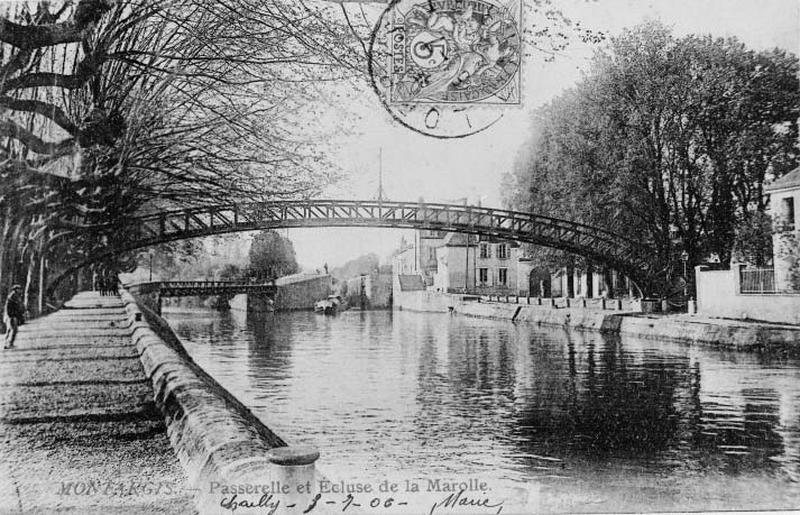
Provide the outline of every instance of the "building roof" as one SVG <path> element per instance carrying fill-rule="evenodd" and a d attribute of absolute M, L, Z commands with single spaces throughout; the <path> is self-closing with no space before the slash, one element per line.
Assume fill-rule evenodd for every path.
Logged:
<path fill-rule="evenodd" d="M 398 277 L 401 291 L 420 291 L 425 290 L 425 286 L 421 276 L 417 275 L 413 275 L 399 274 Z"/>
<path fill-rule="evenodd" d="M 769 184 L 764 187 L 764 191 L 768 192 L 786 189 L 796 188 L 800 188 L 800 166 Z"/>

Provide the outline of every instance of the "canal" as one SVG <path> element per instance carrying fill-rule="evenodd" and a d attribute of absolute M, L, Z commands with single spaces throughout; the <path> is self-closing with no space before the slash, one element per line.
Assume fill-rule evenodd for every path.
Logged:
<path fill-rule="evenodd" d="M 304 312 L 256 316 L 235 312 L 170 308 L 163 313 L 196 362 L 290 444 L 312 444 L 321 450 L 318 468 L 331 479 L 358 482 L 478 478 L 496 492 L 514 492 L 536 498 L 527 505 L 549 512 L 784 508 L 800 506 L 800 360 L 778 356 L 749 354 L 685 345 L 438 314 L 350 311 L 331 318 Z"/>

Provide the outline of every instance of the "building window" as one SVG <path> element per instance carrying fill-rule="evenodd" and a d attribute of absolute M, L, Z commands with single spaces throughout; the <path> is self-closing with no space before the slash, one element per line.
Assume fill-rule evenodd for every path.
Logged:
<path fill-rule="evenodd" d="M 506 268 L 499 268 L 498 271 L 498 284 L 502 286 L 507 286 L 508 282 L 508 269 Z"/>
<path fill-rule="evenodd" d="M 488 284 L 488 268 L 480 268 L 479 267 L 478 272 L 479 278 L 478 276 L 479 283 L 482 287 Z"/>
<path fill-rule="evenodd" d="M 428 259 L 431 260 L 435 261 L 436 259 L 436 248 L 434 247 L 429 247 L 429 254 Z"/>
<path fill-rule="evenodd" d="M 489 258 L 489 245 L 485 243 L 481 243 L 480 246 L 480 258 L 485 258 L 483 259 Z"/>
<path fill-rule="evenodd" d="M 786 197 L 781 200 L 781 214 L 784 224 L 784 230 L 795 230 L 795 220 L 794 197 Z"/>
<path fill-rule="evenodd" d="M 507 259 L 508 257 L 508 248 L 507 244 L 499 244 L 497 247 L 497 257 L 500 259 Z"/>

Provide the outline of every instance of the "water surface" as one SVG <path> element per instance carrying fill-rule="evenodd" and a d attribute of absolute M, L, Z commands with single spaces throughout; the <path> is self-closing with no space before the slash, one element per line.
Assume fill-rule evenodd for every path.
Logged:
<path fill-rule="evenodd" d="M 563 512 L 591 511 L 751 509 L 800 507 L 798 460 L 800 449 L 800 363 L 796 359 L 724 351 L 665 342 L 633 339 L 438 314 L 348 311 L 333 318 L 302 312 L 255 317 L 239 312 L 220 313 L 202 309 L 189 311 L 165 310 L 165 316 L 197 362 L 290 444 L 313 444 L 323 452 L 318 467 L 335 480 L 377 482 L 386 477 L 418 479 L 481 478 L 498 491 L 522 491 L 535 494 L 537 510 Z"/>

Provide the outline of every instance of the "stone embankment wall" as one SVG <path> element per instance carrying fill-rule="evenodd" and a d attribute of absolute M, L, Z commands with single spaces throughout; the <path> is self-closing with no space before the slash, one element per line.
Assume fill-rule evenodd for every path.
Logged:
<path fill-rule="evenodd" d="M 229 302 L 230 308 L 234 310 L 252 312 L 273 312 L 275 309 L 275 304 L 273 300 L 266 296 L 242 294 L 237 294 Z"/>
<path fill-rule="evenodd" d="M 311 466 L 304 466 L 302 471 L 290 470 L 297 467 L 277 467 L 271 457 L 277 448 L 285 448 L 286 443 L 258 420 L 250 411 L 199 367 L 187 353 L 166 322 L 146 307 L 139 305 L 128 292 L 123 291 L 122 296 L 130 322 L 131 336 L 137 348 L 145 372 L 152 384 L 155 402 L 164 416 L 170 441 L 187 475 L 187 483 L 196 490 L 196 504 L 201 513 L 217 513 L 230 512 L 219 505 L 226 495 L 213 485 L 268 485 L 272 481 L 286 481 L 287 476 L 316 480 L 320 477 Z M 254 496 L 256 501 L 261 496 L 260 492 Z"/>
<path fill-rule="evenodd" d="M 276 282 L 277 289 L 274 301 L 264 296 L 243 294 L 234 296 L 229 303 L 232 309 L 251 312 L 267 312 L 289 310 L 312 310 L 316 302 L 327 298 L 332 293 L 332 279 L 330 275 L 314 274 L 294 274 L 296 275 L 279 278 Z"/>
<path fill-rule="evenodd" d="M 405 310 L 425 312 L 441 312 L 446 313 L 453 310 L 453 307 L 460 302 L 461 296 L 445 294 L 425 290 L 421 291 L 401 291 L 395 288 L 394 299 L 394 307 L 398 309 Z"/>
<path fill-rule="evenodd" d="M 364 304 L 364 309 L 383 309 L 391 307 L 392 287 L 392 276 L 389 274 L 380 274 L 375 273 L 351 278 L 346 281 L 347 289 L 346 299 L 349 304 L 350 308 L 360 308 L 363 300 Z"/>
<path fill-rule="evenodd" d="M 429 312 L 447 312 L 475 317 L 496 319 L 586 330 L 594 330 L 643 338 L 705 344 L 740 350 L 800 350 L 800 331 L 797 327 L 692 317 L 688 315 L 646 315 L 638 313 L 587 308 L 477 301 L 464 296 L 422 291 L 396 293 L 395 306 L 399 309 Z"/>
<path fill-rule="evenodd" d="M 277 284 L 278 287 L 275 300 L 275 310 L 304 310 L 313 309 L 314 305 L 317 301 L 325 299 L 331 294 L 332 288 L 332 279 L 330 275 L 316 275 L 298 274 L 295 276 L 289 276 L 278 279 Z"/>

